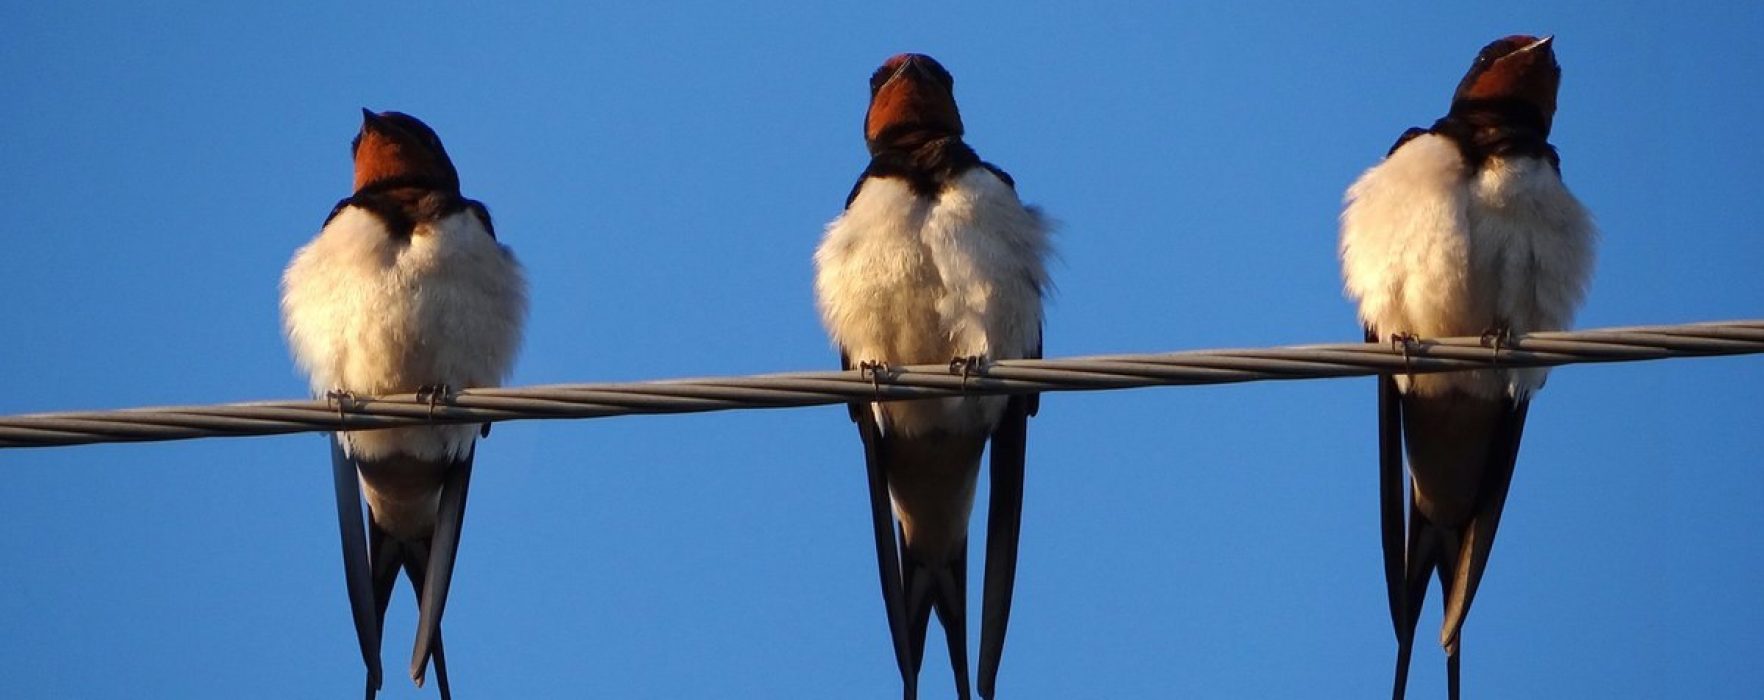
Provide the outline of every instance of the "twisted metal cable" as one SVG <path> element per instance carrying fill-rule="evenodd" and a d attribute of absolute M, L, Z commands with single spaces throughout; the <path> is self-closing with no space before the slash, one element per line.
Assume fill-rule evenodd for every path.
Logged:
<path fill-rule="evenodd" d="M 1078 391 L 1433 372 L 1764 353 L 1764 319 L 1530 334 L 1503 341 L 1493 349 L 1481 338 L 1450 338 L 1397 342 L 1359 343 L 990 362 L 968 376 L 946 364 L 888 367 L 877 371 L 807 372 L 625 383 L 576 384 L 465 390 L 447 396 L 438 404 L 413 394 L 309 400 L 31 414 L 0 417 L 0 448 L 249 436 L 429 425 L 813 406 L 863 401 L 1060 391 Z"/>

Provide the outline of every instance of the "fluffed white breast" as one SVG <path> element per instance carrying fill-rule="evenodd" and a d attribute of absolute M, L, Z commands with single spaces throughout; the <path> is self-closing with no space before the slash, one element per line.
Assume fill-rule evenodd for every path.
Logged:
<path fill-rule="evenodd" d="M 1384 334 L 1406 332 L 1425 337 L 1478 335 L 1502 323 L 1515 334 L 1568 328 L 1589 282 L 1596 234 L 1588 212 L 1568 191 L 1549 162 L 1535 157 L 1489 158 L 1478 172 L 1470 173 L 1453 141 L 1430 133 L 1407 142 L 1383 162 L 1367 171 L 1348 191 L 1341 223 L 1340 251 L 1347 294 L 1358 302 L 1361 320 Z M 1398 377 L 1401 388 L 1431 394 L 1455 389 L 1486 397 L 1528 395 L 1543 385 L 1546 369 L 1456 373 L 1423 378 Z"/>
<path fill-rule="evenodd" d="M 874 361 L 896 364 L 940 363 L 972 355 L 996 360 L 1027 357 L 1039 348 L 1043 291 L 1047 285 L 1048 225 L 1037 210 L 1022 205 L 1013 189 L 986 168 L 973 168 L 934 198 L 919 197 L 904 180 L 877 177 L 866 181 L 846 212 L 829 224 L 815 258 L 817 303 L 824 323 L 835 343 L 856 363 Z M 883 405 L 884 428 L 909 434 L 932 430 L 987 431 L 995 424 L 1005 401 L 997 399 L 954 399 Z"/>
<path fill-rule="evenodd" d="M 409 392 L 430 384 L 456 388 L 498 386 L 510 371 L 519 344 L 526 306 L 525 281 L 511 253 L 487 233 L 479 219 L 468 210 L 417 227 L 407 242 L 394 239 L 375 215 L 352 205 L 339 212 L 311 243 L 299 250 L 283 276 L 283 324 L 298 366 L 307 374 L 316 396 L 334 390 L 366 394 Z M 425 459 L 459 458 L 470 448 L 476 426 L 447 426 L 366 431 L 347 434 L 346 447 L 360 459 L 403 453 Z"/>

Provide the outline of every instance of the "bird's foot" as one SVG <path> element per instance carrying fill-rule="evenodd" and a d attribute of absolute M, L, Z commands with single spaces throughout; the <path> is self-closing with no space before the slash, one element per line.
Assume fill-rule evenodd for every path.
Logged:
<path fill-rule="evenodd" d="M 1419 343 L 1421 337 L 1411 332 L 1405 331 L 1391 334 L 1390 338 L 1393 348 L 1401 351 L 1405 367 L 1406 374 L 1411 368 L 1412 353 Z"/>
<path fill-rule="evenodd" d="M 434 384 L 432 385 L 423 385 L 416 390 L 416 399 L 420 402 L 426 402 L 428 406 L 428 419 L 433 420 L 437 406 L 448 401 L 454 392 L 448 384 Z"/>
<path fill-rule="evenodd" d="M 1485 347 L 1491 348 L 1497 358 L 1500 352 L 1505 346 L 1510 345 L 1513 335 L 1510 327 L 1505 324 L 1497 324 L 1484 331 L 1480 338 L 1481 344 Z"/>
<path fill-rule="evenodd" d="M 892 370 L 886 362 L 865 360 L 859 363 L 858 368 L 862 377 L 866 377 L 871 381 L 876 400 L 880 400 L 880 383 L 883 377 L 890 374 Z"/>
<path fill-rule="evenodd" d="M 339 389 L 333 389 L 326 392 L 325 396 L 327 404 L 334 407 L 338 414 L 340 427 L 344 424 L 346 417 L 346 408 L 359 400 L 355 392 Z"/>
<path fill-rule="evenodd" d="M 980 355 L 969 355 L 954 357 L 949 364 L 949 373 L 958 374 L 962 377 L 962 388 L 966 391 L 968 380 L 973 376 L 983 373 L 986 362 L 985 357 Z"/>

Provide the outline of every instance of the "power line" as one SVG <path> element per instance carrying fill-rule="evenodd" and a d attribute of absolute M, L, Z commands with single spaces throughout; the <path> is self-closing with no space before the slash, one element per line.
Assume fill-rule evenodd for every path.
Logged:
<path fill-rule="evenodd" d="M 367 397 L 14 415 L 0 418 L 0 448 L 39 447 L 117 442 L 156 441 L 535 419 L 597 418 L 635 414 L 662 414 L 811 406 L 863 401 L 1059 391 L 1079 391 L 1434 372 L 1764 353 L 1764 320 L 1737 321 L 1528 334 L 1489 348 L 1480 338 L 1425 339 L 1408 343 L 1354 343 L 991 362 L 967 376 L 945 364 L 890 367 L 880 371 L 808 372 L 627 383 L 598 383 L 462 390 L 436 404 L 412 394 Z"/>

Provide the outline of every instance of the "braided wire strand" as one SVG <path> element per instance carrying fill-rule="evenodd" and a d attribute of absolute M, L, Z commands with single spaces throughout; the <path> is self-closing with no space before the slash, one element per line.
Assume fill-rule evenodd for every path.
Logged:
<path fill-rule="evenodd" d="M 574 384 L 461 390 L 436 403 L 414 394 L 31 414 L 0 417 L 0 448 L 42 447 L 117 442 L 157 441 L 543 419 L 574 419 L 791 407 L 958 396 L 1198 385 L 1650 360 L 1764 353 L 1764 319 L 1529 334 L 1501 341 L 1497 348 L 1475 337 L 1138 354 L 992 362 L 967 377 L 945 365 L 892 366 L 875 371 L 807 372 L 635 382 Z"/>

